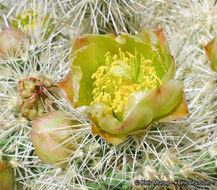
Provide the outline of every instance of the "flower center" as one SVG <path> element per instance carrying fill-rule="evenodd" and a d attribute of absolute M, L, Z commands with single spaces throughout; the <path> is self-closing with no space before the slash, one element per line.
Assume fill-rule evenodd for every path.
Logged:
<path fill-rule="evenodd" d="M 93 98 L 91 105 L 94 103 L 101 102 L 105 104 L 110 107 L 110 111 L 115 115 L 117 119 L 122 120 L 125 115 L 125 108 L 128 103 L 128 99 L 130 94 L 135 92 L 148 90 L 153 89 L 157 89 L 162 83 L 161 79 L 157 75 L 152 61 L 145 59 L 143 55 L 138 54 L 136 50 L 134 55 L 128 52 L 123 52 L 119 48 L 119 53 L 112 56 L 110 52 L 107 52 L 105 56 L 106 64 L 99 67 L 97 71 L 92 75 L 94 89 L 92 92 Z"/>

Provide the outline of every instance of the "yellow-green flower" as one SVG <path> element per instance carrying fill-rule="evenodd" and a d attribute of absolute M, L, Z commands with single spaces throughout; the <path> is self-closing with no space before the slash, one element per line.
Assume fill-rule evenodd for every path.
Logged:
<path fill-rule="evenodd" d="M 217 36 L 212 40 L 205 46 L 205 50 L 208 58 L 211 65 L 211 68 L 215 71 L 217 72 Z"/>
<path fill-rule="evenodd" d="M 170 54 L 169 48 L 161 30 L 154 32 L 146 30 L 135 35 L 123 34 L 116 36 L 111 34 L 103 35 L 84 35 L 74 39 L 70 58 L 71 68 L 70 72 L 63 81 L 59 82 L 59 87 L 75 107 L 87 106 L 86 108 L 92 127 L 93 134 L 97 134 L 103 137 L 109 142 L 113 144 L 118 144 L 124 141 L 128 135 L 140 133 L 147 129 L 154 121 L 168 121 L 185 117 L 188 113 L 181 82 L 173 79 L 174 73 L 174 62 L 173 58 Z"/>

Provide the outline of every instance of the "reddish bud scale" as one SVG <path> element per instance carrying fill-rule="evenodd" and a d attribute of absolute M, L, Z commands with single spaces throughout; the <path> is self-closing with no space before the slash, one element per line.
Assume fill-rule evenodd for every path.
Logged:
<path fill-rule="evenodd" d="M 49 111 L 51 109 L 50 106 L 55 106 L 52 101 L 47 97 L 49 97 L 47 92 L 53 94 L 48 88 L 52 88 L 50 89 L 57 88 L 53 85 L 51 80 L 46 78 L 42 76 L 37 77 L 39 78 L 29 77 L 27 78 L 19 81 L 18 84 L 18 91 L 19 95 L 17 103 L 17 109 L 21 112 L 23 116 L 28 118 L 28 119 L 32 120 L 36 119 L 36 118 L 47 110 Z M 46 100 L 45 104 L 42 102 Z"/>

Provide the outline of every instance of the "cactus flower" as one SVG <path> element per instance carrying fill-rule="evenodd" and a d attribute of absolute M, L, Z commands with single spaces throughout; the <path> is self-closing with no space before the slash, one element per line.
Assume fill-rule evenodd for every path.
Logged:
<path fill-rule="evenodd" d="M 205 50 L 209 61 L 212 69 L 216 72 L 217 72 L 217 36 L 212 40 L 205 46 Z"/>
<path fill-rule="evenodd" d="M 10 167 L 1 160 L 0 161 L 0 190 L 12 190 L 13 188 L 14 181 L 14 177 Z"/>
<path fill-rule="evenodd" d="M 64 112 L 60 111 L 56 111 L 54 112 L 49 112 L 38 117 L 32 124 L 31 138 L 36 154 L 40 159 L 49 164 L 54 164 L 58 167 L 65 167 L 67 164 L 65 159 L 76 149 L 77 144 L 80 140 L 80 138 L 75 138 L 72 131 L 79 128 L 79 122 L 71 119 L 69 115 Z M 72 140 L 64 142 L 66 140 L 71 138 Z"/>
<path fill-rule="evenodd" d="M 6 28 L 8 27 L 4 28 L 0 34 L 0 57 L 4 58 L 6 56 L 19 56 L 21 55 L 25 45 L 25 41 L 27 41 L 27 37 L 25 33 L 22 32 L 22 31 L 15 28 Z"/>
<path fill-rule="evenodd" d="M 183 87 L 182 82 L 173 79 L 175 65 L 162 30 L 154 32 L 146 30 L 135 35 L 123 34 L 116 36 L 112 34 L 100 35 L 90 35 L 86 34 L 75 39 L 72 44 L 72 51 L 70 57 L 71 70 L 66 77 L 66 78 L 58 83 L 59 87 L 63 93 L 75 108 L 85 106 L 92 126 L 92 133 L 100 135 L 112 144 L 118 144 L 124 141 L 128 135 L 137 134 L 146 131 L 153 122 L 160 121 L 170 121 L 179 118 L 184 118 L 188 113 L 185 97 L 182 89 Z"/>

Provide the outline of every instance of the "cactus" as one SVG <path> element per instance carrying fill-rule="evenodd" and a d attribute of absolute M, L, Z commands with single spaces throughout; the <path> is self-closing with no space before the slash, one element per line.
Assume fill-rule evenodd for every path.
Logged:
<path fill-rule="evenodd" d="M 8 55 L 0 58 L 0 148 L 3 160 L 9 164 L 15 177 L 15 189 L 78 189 L 144 189 L 144 184 L 137 185 L 142 181 L 135 180 L 155 179 L 164 180 L 172 183 L 186 180 L 205 181 L 207 186 L 182 186 L 175 184 L 161 186 L 147 185 L 145 189 L 192 189 L 215 188 L 217 179 L 216 142 L 216 93 L 216 72 L 212 72 L 204 47 L 217 35 L 216 0 L 172 1 L 117 0 L 111 1 L 97 0 L 67 1 L 45 0 L 23 0 L 18 2 L 14 0 L 9 0 L 0 2 L 0 29 L 13 26 L 24 32 L 28 39 L 24 44 L 23 50 L 14 55 Z M 106 132 L 101 133 L 101 137 L 91 134 L 90 116 L 99 116 L 99 109 L 96 105 L 91 111 L 89 104 L 79 107 L 75 100 L 81 96 L 72 96 L 65 94 L 58 96 L 56 92 L 42 95 L 36 102 L 46 97 L 53 102 L 55 106 L 46 111 L 48 107 L 44 104 L 42 113 L 60 111 L 69 114 L 71 119 L 80 123 L 78 129 L 72 130 L 69 126 L 70 132 L 69 137 L 60 141 L 49 138 L 53 143 L 53 151 L 66 145 L 74 144 L 73 137 L 81 137 L 75 149 L 71 150 L 67 147 L 68 154 L 59 160 L 68 164 L 66 168 L 56 168 L 59 162 L 51 163 L 50 158 L 52 151 L 43 162 L 36 154 L 40 154 L 34 146 L 31 140 L 32 121 L 27 118 L 17 108 L 17 101 L 18 97 L 24 101 L 34 94 L 30 89 L 42 87 L 37 83 L 49 78 L 54 86 L 64 79 L 69 82 L 67 87 L 81 77 L 81 81 L 87 75 L 79 75 L 80 71 L 84 72 L 86 68 L 90 68 L 91 64 L 86 64 L 94 54 L 90 54 L 85 63 L 85 68 L 73 68 L 77 75 L 71 81 L 70 70 L 77 58 L 73 55 L 81 54 L 85 58 L 83 51 L 88 50 L 89 46 L 97 48 L 96 42 L 90 44 L 86 39 L 93 35 L 83 34 L 91 32 L 95 34 L 116 33 L 116 36 L 108 34 L 109 39 L 115 38 L 115 43 L 124 44 L 124 35 L 128 39 L 133 39 L 142 44 L 135 36 L 142 32 L 144 28 L 150 29 L 148 33 L 153 38 L 146 44 L 152 44 L 156 36 L 151 31 L 155 29 L 164 28 L 165 39 L 159 31 L 159 49 L 151 49 L 158 54 L 160 49 L 168 54 L 168 60 L 172 60 L 170 54 L 174 56 L 175 64 L 174 77 L 183 84 L 182 89 L 186 97 L 189 113 L 187 118 L 180 120 L 172 120 L 163 123 L 159 118 L 155 118 L 149 130 L 129 135 L 119 145 L 113 145 L 101 138 Z M 98 77 L 100 64 L 95 71 L 96 75 L 90 81 L 95 82 L 94 88 L 96 89 L 95 100 L 91 101 L 93 106 L 98 100 L 105 103 L 108 99 L 102 99 L 97 92 L 97 88 L 102 88 L 107 78 Z M 118 78 L 122 75 L 127 76 L 129 66 L 125 64 L 114 65 L 110 72 Z M 119 49 L 113 52 L 116 46 L 111 47 L 110 43 L 102 43 L 101 51 L 105 48 L 110 49 L 110 57 L 107 53 L 107 59 L 114 64 L 114 53 L 120 59 Z M 124 111 L 114 104 L 112 108 L 120 121 L 124 116 Z M 88 88 L 81 93 L 88 98 Z M 79 85 L 74 85 L 74 89 L 82 88 L 83 83 Z M 170 53 L 167 45 L 163 43 L 166 38 L 170 47 Z M 121 49 L 127 59 L 131 56 Z M 75 39 L 78 35 L 78 39 L 70 42 L 71 37 Z M 22 90 L 19 94 L 19 80 Z M 37 81 L 30 83 L 32 77 Z M 36 114 L 39 119 L 44 115 Z M 111 81 L 115 81 L 115 77 L 110 77 Z M 24 91 L 24 84 L 29 85 Z M 96 35 L 97 40 L 101 35 Z M 100 79 L 100 85 L 96 83 Z M 113 90 L 107 90 L 112 94 Z M 96 119 L 92 123 L 98 123 Z M 131 83 L 126 86 L 132 87 Z M 67 95 L 67 100 L 63 98 Z M 109 134 L 111 130 L 109 125 Z M 99 60 L 103 60 L 100 56 Z M 124 102 L 122 98 L 120 102 Z"/>

